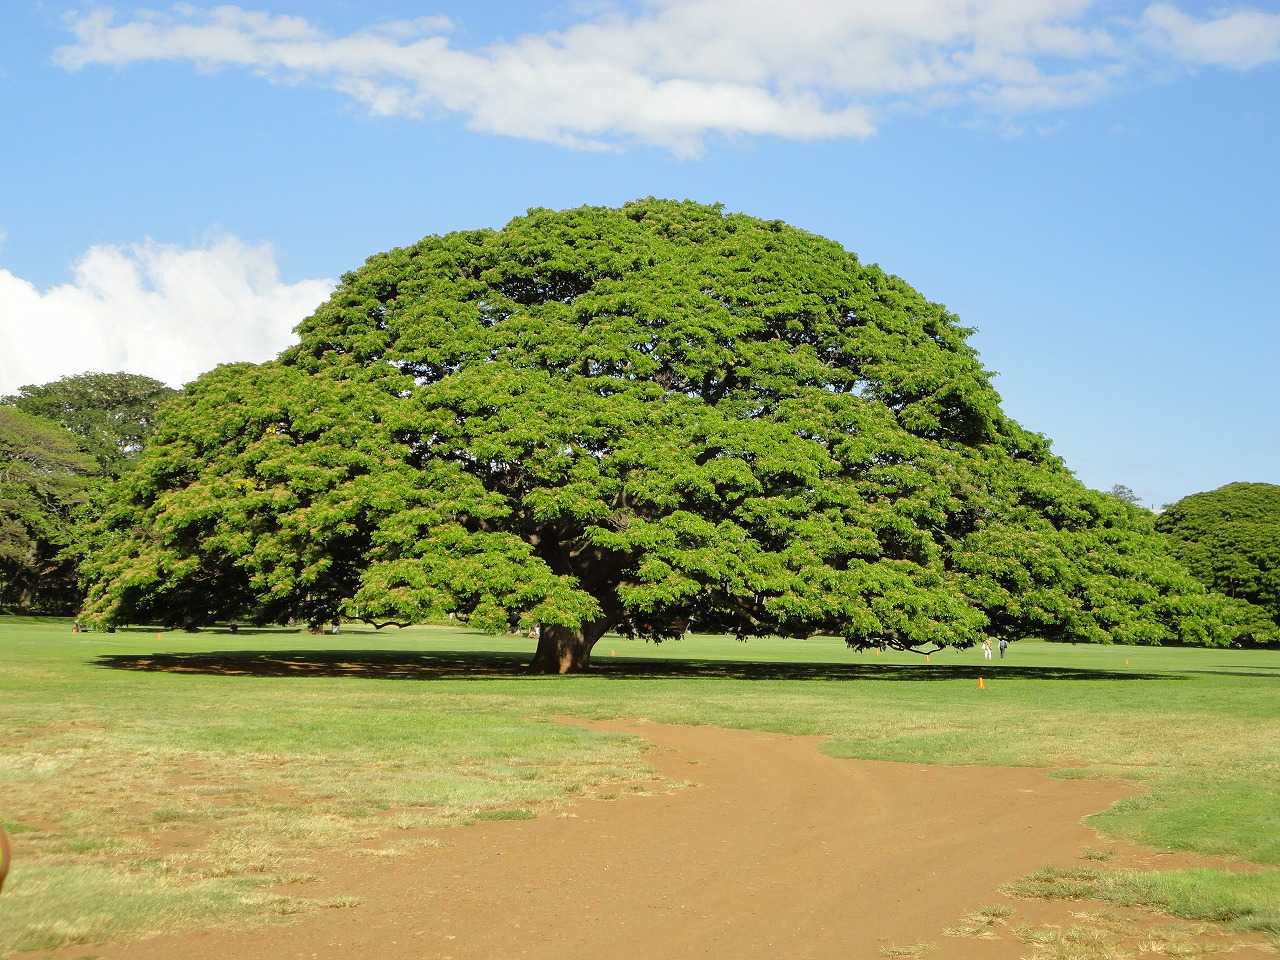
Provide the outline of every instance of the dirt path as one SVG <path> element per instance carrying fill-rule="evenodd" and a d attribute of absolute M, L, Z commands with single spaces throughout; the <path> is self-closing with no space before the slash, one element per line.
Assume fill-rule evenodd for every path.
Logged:
<path fill-rule="evenodd" d="M 940 936 L 961 915 L 992 903 L 1001 884 L 1048 864 L 1076 862 L 1083 849 L 1099 841 L 1080 821 L 1128 792 L 1115 782 L 1052 780 L 1034 769 L 931 766 L 831 759 L 817 751 L 818 740 L 717 728 L 610 723 L 597 728 L 631 731 L 653 742 L 652 761 L 663 776 L 695 784 L 668 796 L 588 801 L 532 821 L 492 822 L 437 832 L 443 846 L 383 863 L 355 855 L 333 859 L 327 876 L 304 891 L 313 897 L 357 896 L 356 907 L 309 915 L 296 924 L 246 932 L 212 931 L 161 937 L 132 945 L 80 948 L 74 955 L 141 960 L 256 958 L 419 960 L 629 958 L 877 958 L 885 946 L 935 941 L 934 957 L 992 957 L 991 947 Z"/>

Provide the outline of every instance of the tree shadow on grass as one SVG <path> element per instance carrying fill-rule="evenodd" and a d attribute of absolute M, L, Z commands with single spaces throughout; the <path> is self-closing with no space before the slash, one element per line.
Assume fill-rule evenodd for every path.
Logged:
<path fill-rule="evenodd" d="M 1259 666 L 1240 669 L 1192 669 L 1178 671 L 1179 673 L 1212 676 L 1233 676 L 1258 677 L 1275 680 L 1280 680 L 1280 668 L 1276 668 L 1264 666 Z"/>
<path fill-rule="evenodd" d="M 104 668 L 150 672 L 245 677 L 315 677 L 413 680 L 471 680 L 533 678 L 526 670 L 530 655 L 490 651 L 276 650 L 255 650 L 194 653 L 168 652 L 137 655 L 103 655 L 93 662 Z M 596 656 L 588 676 L 604 679 L 719 678 L 748 680 L 889 681 L 928 681 L 994 679 L 1124 681 L 1183 679 L 1175 673 L 1161 674 L 1056 667 L 1016 666 L 1012 664 L 971 665 L 832 663 L 799 663 L 695 659 L 661 659 Z"/>
<path fill-rule="evenodd" d="M 251 637 L 261 635 L 302 635 L 307 633 L 306 628 L 298 626 L 246 626 L 233 628 L 228 625 L 208 625 L 189 631 L 174 627 L 137 625 L 120 626 L 111 632 L 118 636 L 124 635 L 151 634 L 163 633 L 167 635 L 200 637 L 211 636 L 234 636 Z"/>

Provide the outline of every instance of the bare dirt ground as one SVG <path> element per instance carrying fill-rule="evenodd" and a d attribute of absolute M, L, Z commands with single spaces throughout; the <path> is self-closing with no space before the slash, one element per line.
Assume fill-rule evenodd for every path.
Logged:
<path fill-rule="evenodd" d="M 1190 859 L 1103 842 L 1080 821 L 1133 789 L 1115 782 L 1052 779 L 1035 769 L 933 766 L 833 759 L 819 752 L 816 739 L 702 727 L 609 723 L 597 728 L 633 732 L 653 742 L 652 763 L 663 777 L 690 785 L 663 795 L 587 801 L 525 821 L 491 822 L 433 832 L 440 845 L 390 860 L 343 852 L 320 865 L 321 880 L 306 885 L 306 897 L 359 898 L 357 905 L 307 915 L 295 923 L 245 931 L 213 930 L 28 955 L 140 960 L 255 958 L 418 960 L 630 958 L 868 958 L 918 955 L 966 960 L 1010 960 L 1038 953 L 1006 932 L 1011 919 L 957 936 L 960 919 L 996 904 L 1033 924 L 1070 925 L 1083 906 L 1009 900 L 998 893 L 999 886 L 1046 865 L 1080 865 L 1083 851 L 1105 845 L 1114 865 L 1181 866 Z M 1259 939 L 1200 932 L 1207 948 L 1232 950 L 1234 960 L 1271 956 Z M 1147 922 L 1137 912 L 1110 911 L 1111 923 L 1136 936 Z"/>

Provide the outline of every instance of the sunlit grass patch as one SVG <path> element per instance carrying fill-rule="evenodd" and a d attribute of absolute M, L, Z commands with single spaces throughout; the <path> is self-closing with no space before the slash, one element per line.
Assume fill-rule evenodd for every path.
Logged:
<path fill-rule="evenodd" d="M 880 956 L 887 958 L 897 958 L 897 960 L 918 960 L 923 957 L 933 949 L 932 944 L 926 943 L 918 943 L 907 945 L 888 945 L 880 948 Z"/>
<path fill-rule="evenodd" d="M 1203 923 L 1194 924 L 1177 921 L 1145 923 L 1139 918 L 1103 911 L 1072 911 L 1069 925 L 1047 924 L 1038 925 L 1016 924 L 1011 929 L 1012 936 L 1032 949 L 1024 960 L 1138 960 L 1149 957 L 1195 958 L 1232 953 L 1243 945 L 1239 938 L 1223 934 L 1222 928 Z"/>
<path fill-rule="evenodd" d="M 1239 856 L 1258 863 L 1280 864 L 1280 786 L 1267 782 L 1277 775 L 1274 765 L 1264 766 L 1263 757 L 1257 757 L 1257 775 L 1248 779 L 1226 779 L 1216 771 L 1168 779 L 1150 792 L 1120 801 L 1109 810 L 1090 819 L 1091 825 L 1112 834 L 1128 837 L 1142 843 L 1163 848 Z M 1245 773 L 1249 767 L 1243 764 L 1235 769 Z"/>
<path fill-rule="evenodd" d="M 510 808 L 504 809 L 481 810 L 476 813 L 475 819 L 482 821 L 523 820 L 535 819 L 536 815 L 534 811 L 523 808 Z"/>
<path fill-rule="evenodd" d="M 1073 925 L 1065 928 L 1049 926 L 1041 927 L 1018 927 L 1014 929 L 1014 936 L 1032 948 L 1026 960 L 1133 960 L 1134 954 L 1123 947 L 1116 934 L 1106 929 L 1090 925 Z"/>
<path fill-rule="evenodd" d="M 20 863 L 6 885 L 1 906 L 4 922 L 0 924 L 0 956 L 12 951 L 48 949 L 99 942 L 113 938 L 245 920 L 260 915 L 263 902 L 248 891 L 234 884 L 175 882 L 154 875 L 125 873 L 107 866 L 81 865 L 45 866 Z"/>
<path fill-rule="evenodd" d="M 1146 956 L 1159 957 L 1190 958 L 1207 956 L 1231 948 L 1207 942 L 1202 939 L 1211 930 L 1203 925 L 1199 927 L 1185 928 L 1159 928 L 1147 932 L 1137 943 L 1139 953 Z"/>
<path fill-rule="evenodd" d="M 1017 896 L 1075 900 L 1097 900 L 1121 905 L 1151 908 L 1180 918 L 1227 923 L 1234 929 L 1280 934 L 1280 870 L 1243 873 L 1204 868 L 1155 872 L 1046 868 L 1010 885 L 1009 891 Z"/>
<path fill-rule="evenodd" d="M 341 896 L 314 901 L 314 905 L 323 909 L 349 909 L 358 906 L 363 902 L 361 898 L 352 896 Z"/>
<path fill-rule="evenodd" d="M 1050 771 L 1047 775 L 1053 779 L 1067 780 L 1112 779 L 1141 780 L 1149 777 L 1152 772 L 1136 768 L 1097 767 L 1089 768 L 1076 768 L 1068 767 Z"/>
<path fill-rule="evenodd" d="M 996 905 L 981 909 L 962 918 L 960 922 L 943 930 L 945 936 L 990 939 L 996 938 L 997 928 L 1005 926 L 1015 910 L 1007 905 Z"/>

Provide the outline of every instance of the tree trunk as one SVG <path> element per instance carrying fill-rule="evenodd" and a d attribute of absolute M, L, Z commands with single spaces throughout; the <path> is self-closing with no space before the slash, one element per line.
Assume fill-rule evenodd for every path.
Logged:
<path fill-rule="evenodd" d="M 546 625 L 541 628 L 537 650 L 528 670 L 533 673 L 559 674 L 582 672 L 589 669 L 591 649 L 606 630 L 604 624 L 587 624 L 581 629 Z"/>

